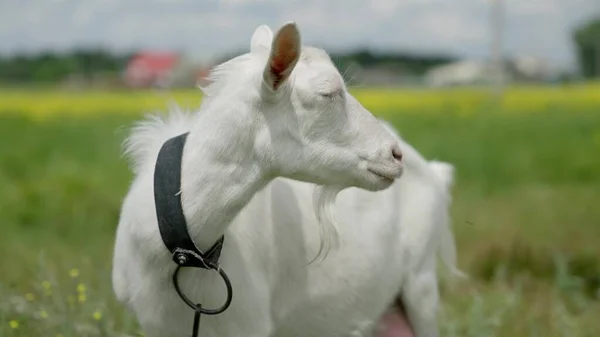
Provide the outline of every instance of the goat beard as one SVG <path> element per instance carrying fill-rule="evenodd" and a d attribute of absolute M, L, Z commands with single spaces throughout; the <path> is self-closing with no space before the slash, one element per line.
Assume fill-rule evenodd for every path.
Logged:
<path fill-rule="evenodd" d="M 337 195 L 344 189 L 336 186 L 317 186 L 314 191 L 313 198 L 313 205 L 316 217 L 319 225 L 320 235 L 320 243 L 317 255 L 311 262 L 325 259 L 331 249 L 336 249 L 339 245 L 339 237 L 337 229 L 337 220 L 335 216 L 335 203 Z"/>

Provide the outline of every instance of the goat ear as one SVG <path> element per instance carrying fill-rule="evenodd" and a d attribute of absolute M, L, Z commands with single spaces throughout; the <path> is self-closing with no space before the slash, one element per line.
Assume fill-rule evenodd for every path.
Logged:
<path fill-rule="evenodd" d="M 301 41 L 299 32 L 295 22 L 289 22 L 279 29 L 272 42 L 271 49 L 268 61 L 264 71 L 264 80 L 266 85 L 272 90 L 276 90 L 287 80 L 298 61 L 301 51 Z"/>
<path fill-rule="evenodd" d="M 273 39 L 273 33 L 270 28 L 266 25 L 260 25 L 254 32 L 252 36 L 251 41 L 250 51 L 255 52 L 261 49 L 269 50 L 271 44 Z"/>

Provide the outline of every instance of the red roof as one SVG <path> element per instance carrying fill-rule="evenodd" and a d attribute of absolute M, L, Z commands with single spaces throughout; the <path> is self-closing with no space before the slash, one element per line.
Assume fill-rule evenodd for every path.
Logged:
<path fill-rule="evenodd" d="M 127 66 L 126 73 L 126 81 L 133 85 L 148 85 L 163 78 L 177 65 L 179 58 L 177 54 L 166 52 L 143 52 L 137 54 L 132 58 Z"/>
<path fill-rule="evenodd" d="M 176 64 L 178 60 L 178 55 L 171 53 L 153 53 L 147 52 L 145 53 L 140 53 L 134 56 L 130 62 L 128 66 L 141 66 L 149 68 L 156 70 L 163 70 L 170 69 Z"/>

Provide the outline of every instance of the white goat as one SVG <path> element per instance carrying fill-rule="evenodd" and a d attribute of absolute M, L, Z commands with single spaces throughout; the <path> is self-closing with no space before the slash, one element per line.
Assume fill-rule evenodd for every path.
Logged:
<path fill-rule="evenodd" d="M 436 254 L 441 247 L 447 264 L 454 269 L 454 241 L 448 224 L 449 190 L 454 175 L 451 164 L 426 161 L 387 124 L 376 119 L 347 90 L 341 75 L 323 50 L 302 45 L 295 23 L 287 23 L 274 35 L 267 26 L 258 26 L 251 39 L 250 52 L 218 66 L 212 74 L 213 83 L 206 89 L 200 112 L 193 115 L 175 111 L 166 119 L 155 118 L 136 125 L 126 144 L 126 152 L 132 158 L 135 178 L 123 204 L 114 251 L 113 284 L 117 297 L 134 311 L 147 337 L 189 336 L 194 312 L 178 297 L 170 281 L 175 265 L 159 234 L 153 196 L 153 170 L 160 146 L 169 138 L 190 131 L 183 155 L 181 184 L 182 204 L 189 230 L 200 250 L 207 250 L 223 233 L 226 237 L 219 262 L 232 280 L 234 295 L 232 305 L 221 315 L 202 317 L 200 336 L 238 337 L 297 336 L 306 337 L 387 335 L 401 336 L 401 315 L 391 310 L 401 301 L 416 337 L 438 336 L 436 316 L 438 301 Z M 183 292 L 209 309 L 223 304 L 227 290 L 216 272 L 186 267 L 179 275 Z M 377 329 L 386 312 L 387 329 Z M 310 263 L 317 255 L 324 259 Z"/>

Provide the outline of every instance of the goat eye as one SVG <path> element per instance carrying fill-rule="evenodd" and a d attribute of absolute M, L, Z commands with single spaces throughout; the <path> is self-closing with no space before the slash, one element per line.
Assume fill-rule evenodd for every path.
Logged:
<path fill-rule="evenodd" d="M 332 92 L 328 93 L 319 93 L 319 95 L 325 98 L 331 99 L 332 98 L 336 96 L 337 92 Z"/>

